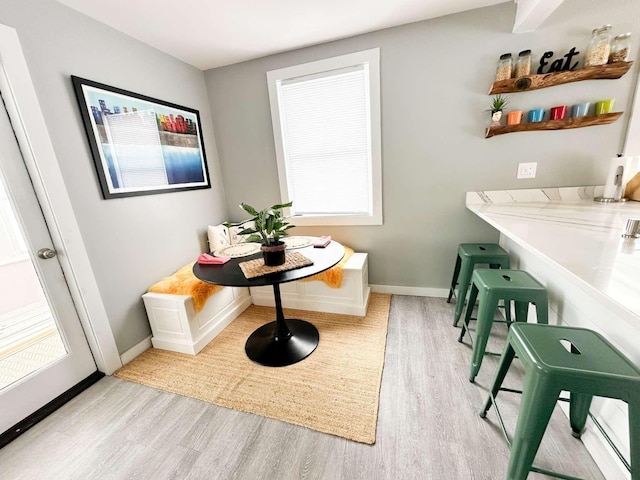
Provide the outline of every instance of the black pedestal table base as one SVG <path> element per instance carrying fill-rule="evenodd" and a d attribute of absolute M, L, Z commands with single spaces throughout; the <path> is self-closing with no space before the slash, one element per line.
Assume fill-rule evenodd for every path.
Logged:
<path fill-rule="evenodd" d="M 250 335 L 245 345 L 245 351 L 248 357 L 255 362 L 267 366 L 276 367 L 294 364 L 308 357 L 316 348 L 319 342 L 319 332 L 314 325 L 306 321 L 298 319 L 289 319 L 285 320 L 281 303 L 279 284 L 273 285 L 275 299 L 276 315 L 276 321 L 261 326 Z"/>
<path fill-rule="evenodd" d="M 317 347 L 319 340 L 319 334 L 317 328 L 309 322 L 297 319 L 287 319 L 286 324 L 290 333 L 283 338 L 276 338 L 277 321 L 271 322 L 260 327 L 251 334 L 246 343 L 245 350 L 248 357 L 255 362 L 267 366 L 277 367 L 290 365 L 299 362 L 311 354 Z"/>

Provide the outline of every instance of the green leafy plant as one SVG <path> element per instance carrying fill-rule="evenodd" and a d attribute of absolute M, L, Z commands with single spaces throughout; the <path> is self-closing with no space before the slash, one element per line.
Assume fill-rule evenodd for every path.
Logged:
<path fill-rule="evenodd" d="M 508 103 L 508 98 L 501 95 L 497 95 L 492 98 L 492 101 L 490 105 L 490 109 L 492 112 L 501 111 L 505 108 Z"/>
<path fill-rule="evenodd" d="M 250 205 L 243 203 L 239 207 L 253 217 L 249 219 L 235 224 L 225 223 L 224 225 L 228 227 L 242 225 L 252 221 L 254 222 L 254 227 L 241 230 L 237 235 L 249 235 L 245 241 L 248 242 L 257 242 L 267 246 L 277 245 L 281 238 L 288 235 L 287 231 L 295 226 L 286 221 L 289 217 L 284 216 L 283 209 L 292 206 L 292 202 L 284 204 L 277 204 L 259 211 Z"/>

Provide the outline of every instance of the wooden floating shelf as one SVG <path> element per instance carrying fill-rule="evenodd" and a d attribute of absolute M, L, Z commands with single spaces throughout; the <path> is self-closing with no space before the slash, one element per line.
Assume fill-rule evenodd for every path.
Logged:
<path fill-rule="evenodd" d="M 515 125 L 503 125 L 486 127 L 485 138 L 489 138 L 493 136 L 516 132 L 543 130 L 552 130 L 569 129 L 608 124 L 612 123 L 621 117 L 623 112 L 611 113 L 591 116 L 572 118 L 567 118 L 560 120 L 552 120 L 540 122 L 519 124 Z"/>
<path fill-rule="evenodd" d="M 587 67 L 573 71 L 565 71 L 531 75 L 525 76 L 519 78 L 497 81 L 492 84 L 489 94 L 515 93 L 535 90 L 578 81 L 597 79 L 616 79 L 621 77 L 628 72 L 633 62 L 618 62 L 599 66 Z"/>

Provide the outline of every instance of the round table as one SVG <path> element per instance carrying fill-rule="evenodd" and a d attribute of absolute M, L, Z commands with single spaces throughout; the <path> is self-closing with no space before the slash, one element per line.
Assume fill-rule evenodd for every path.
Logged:
<path fill-rule="evenodd" d="M 239 258 L 233 258 L 223 265 L 201 265 L 196 263 L 193 268 L 194 275 L 199 279 L 206 282 L 225 286 L 242 287 L 273 286 L 275 300 L 276 320 L 260 327 L 249 336 L 245 345 L 245 352 L 250 359 L 260 364 L 273 367 L 290 365 L 299 362 L 311 354 L 318 347 L 319 335 L 317 328 L 309 322 L 299 319 L 284 319 L 279 285 L 314 275 L 330 268 L 337 264 L 344 257 L 344 247 L 334 240 L 326 248 L 303 247 L 295 250 L 313 261 L 313 265 L 287 271 L 275 273 L 251 279 L 246 278 L 239 266 L 240 263 L 262 257 L 261 253 Z"/>

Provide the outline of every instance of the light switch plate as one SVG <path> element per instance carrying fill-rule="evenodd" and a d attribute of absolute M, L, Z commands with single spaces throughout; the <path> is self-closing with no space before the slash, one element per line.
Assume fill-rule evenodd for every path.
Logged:
<path fill-rule="evenodd" d="M 518 163 L 517 179 L 530 179 L 535 178 L 536 174 L 537 166 L 537 162 L 529 162 L 525 163 Z"/>

